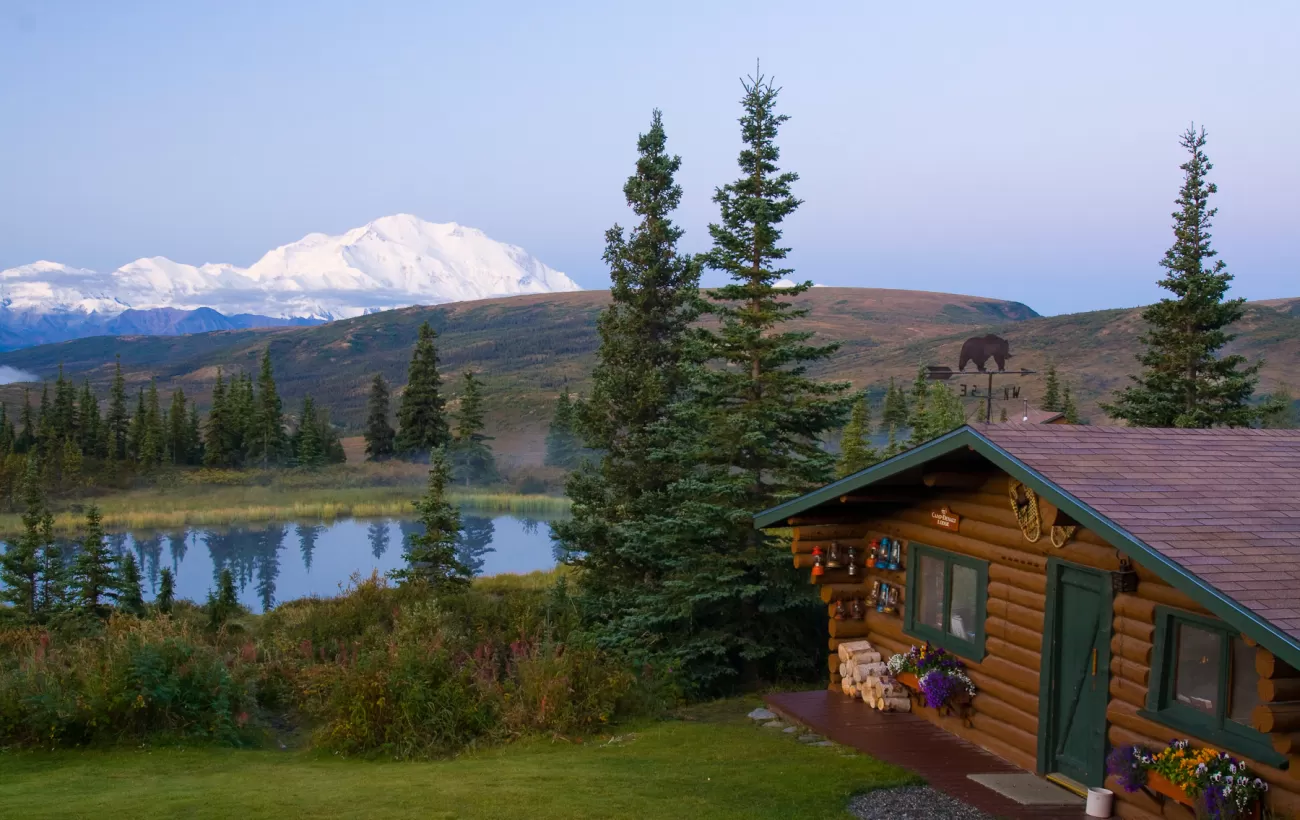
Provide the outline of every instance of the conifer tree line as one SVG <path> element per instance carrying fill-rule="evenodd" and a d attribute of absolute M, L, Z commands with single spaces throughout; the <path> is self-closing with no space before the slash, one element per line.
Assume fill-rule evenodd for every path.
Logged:
<path fill-rule="evenodd" d="M 79 388 L 66 378 L 61 365 L 52 389 L 44 384 L 35 407 L 28 389 L 16 419 L 7 406 L 0 403 L 0 493 L 12 506 L 19 498 L 32 464 L 38 468 L 36 478 L 47 492 L 71 491 L 98 482 L 109 482 L 166 467 L 246 467 L 317 466 L 344 461 L 343 447 L 326 411 L 307 396 L 296 419 L 284 414 L 268 352 L 263 355 L 256 383 L 249 374 L 227 376 L 218 370 L 206 419 L 195 401 L 178 388 L 165 401 L 154 378 L 130 397 L 119 360 L 104 405 L 85 379 Z"/>
<path fill-rule="evenodd" d="M 364 436 L 366 457 L 374 462 L 395 458 L 424 462 L 441 453 L 448 461 L 446 480 L 464 485 L 493 483 L 500 478 L 490 442 L 493 438 L 484 434 L 486 407 L 482 379 L 471 370 L 462 372 L 457 383 L 457 408 L 454 413 L 448 413 L 443 393 L 435 331 L 427 321 L 420 326 L 408 369 L 407 383 L 400 396 L 396 415 L 397 427 L 392 426 L 392 398 L 390 386 L 380 373 L 373 377 L 368 395 Z"/>

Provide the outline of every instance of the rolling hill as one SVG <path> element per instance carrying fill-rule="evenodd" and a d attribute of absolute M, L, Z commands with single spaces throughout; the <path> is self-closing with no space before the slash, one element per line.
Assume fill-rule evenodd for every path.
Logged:
<path fill-rule="evenodd" d="M 595 320 L 608 299 L 607 291 L 586 291 L 519 296 L 388 311 L 313 327 L 223 331 L 175 337 L 99 337 L 0 353 L 0 364 L 53 379 L 61 362 L 72 379 L 89 378 L 102 394 L 111 379 L 113 357 L 119 354 L 132 389 L 155 375 L 164 389 L 180 386 L 205 402 L 217 370 L 254 370 L 262 351 L 269 347 L 287 408 L 293 410 L 307 391 L 330 408 L 335 420 L 356 428 L 361 422 L 369 379 L 379 371 L 394 385 L 401 385 L 418 326 L 428 318 L 438 331 L 443 373 L 454 394 L 456 374 L 468 367 L 485 378 L 492 410 L 489 421 L 501 449 L 536 454 L 557 393 L 567 384 L 575 393 L 585 389 L 597 346 Z M 1140 323 L 1138 308 L 1041 317 L 1023 304 L 986 298 L 904 290 L 829 287 L 810 290 L 799 300 L 811 313 L 800 323 L 820 341 L 838 341 L 842 348 L 816 375 L 881 390 L 891 375 L 910 382 L 919 363 L 955 364 L 962 340 L 991 331 L 1011 340 L 1013 367 L 1041 370 L 1050 355 L 1079 396 L 1083 414 L 1101 420 L 1096 401 L 1120 384 L 1133 369 Z M 1250 304 L 1232 348 L 1252 358 L 1265 357 L 1264 387 L 1300 380 L 1300 300 L 1274 300 Z M 1041 393 L 1041 375 L 1011 380 L 1031 402 Z M 21 388 L 13 384 L 0 391 L 7 402 L 21 401 Z M 982 379 L 971 377 L 954 383 L 980 384 Z M 1015 400 L 1007 405 L 1010 414 L 1021 406 Z"/>

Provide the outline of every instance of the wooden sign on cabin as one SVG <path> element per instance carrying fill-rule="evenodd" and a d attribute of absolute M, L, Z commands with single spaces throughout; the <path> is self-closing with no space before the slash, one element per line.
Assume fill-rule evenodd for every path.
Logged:
<path fill-rule="evenodd" d="M 960 516 L 950 511 L 946 506 L 939 510 L 931 512 L 931 516 L 937 526 L 942 529 L 953 531 L 958 531 L 959 528 Z"/>

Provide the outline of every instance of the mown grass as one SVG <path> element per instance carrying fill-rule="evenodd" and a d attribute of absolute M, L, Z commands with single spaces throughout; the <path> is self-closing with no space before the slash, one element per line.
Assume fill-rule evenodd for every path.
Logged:
<path fill-rule="evenodd" d="M 401 763 L 330 759 L 314 753 L 160 748 L 107 751 L 0 754 L 0 802 L 7 815 L 26 818 L 127 816 L 135 820 L 181 816 L 199 818 L 320 816 L 382 818 L 650 818 L 844 818 L 849 797 L 864 790 L 914 782 L 905 771 L 836 747 L 810 747 L 777 730 L 756 727 L 744 715 L 757 701 L 729 700 L 685 710 L 673 720 L 631 723 L 598 736 L 530 740 L 434 763 Z"/>
<path fill-rule="evenodd" d="M 238 486 L 183 483 L 108 495 L 67 506 L 54 515 L 55 530 L 66 533 L 79 531 L 85 524 L 84 505 L 94 503 L 100 507 L 105 526 L 111 529 L 175 529 L 190 526 L 227 526 L 235 524 L 293 520 L 332 520 L 345 517 L 369 518 L 410 516 L 424 487 L 417 484 L 390 486 L 332 488 L 281 486 Z M 454 503 L 479 511 L 549 518 L 568 512 L 568 499 L 553 496 L 453 490 L 450 495 Z M 21 518 L 17 513 L 0 515 L 0 537 L 21 533 Z"/>

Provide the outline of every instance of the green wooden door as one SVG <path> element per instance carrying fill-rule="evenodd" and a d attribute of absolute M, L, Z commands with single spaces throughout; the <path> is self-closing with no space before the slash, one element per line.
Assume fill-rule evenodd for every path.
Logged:
<path fill-rule="evenodd" d="M 1104 777 L 1111 621 L 1110 579 L 1108 574 L 1053 559 L 1048 565 L 1049 594 L 1040 695 L 1040 764 L 1046 773 L 1060 773 L 1088 786 L 1101 786 Z"/>

